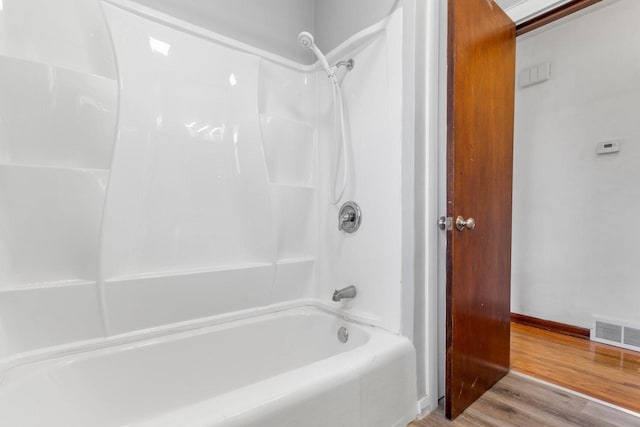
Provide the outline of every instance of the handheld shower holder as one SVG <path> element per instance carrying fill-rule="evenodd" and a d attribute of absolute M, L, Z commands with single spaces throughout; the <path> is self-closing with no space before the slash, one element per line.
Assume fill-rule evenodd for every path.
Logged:
<path fill-rule="evenodd" d="M 341 67 L 344 67 L 348 70 L 346 71 L 351 71 L 354 67 L 354 61 L 353 59 L 349 59 L 349 60 L 344 61 L 340 61 L 334 66 L 336 70 L 337 69 Z"/>
<path fill-rule="evenodd" d="M 340 61 L 333 66 L 330 66 L 325 56 L 315 44 L 313 35 L 309 32 L 303 31 L 298 36 L 298 42 L 301 47 L 311 50 L 318 59 L 330 79 L 336 81 L 334 74 L 341 67 L 345 67 L 349 71 L 353 69 L 354 65 L 353 58 L 345 61 Z"/>

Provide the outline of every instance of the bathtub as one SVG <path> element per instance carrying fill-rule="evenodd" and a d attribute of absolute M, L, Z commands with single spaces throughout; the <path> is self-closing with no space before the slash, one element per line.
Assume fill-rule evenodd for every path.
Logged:
<path fill-rule="evenodd" d="M 66 427 L 109 426 L 164 426 L 357 427 L 385 427 L 406 426 L 417 414 L 415 375 L 415 352 L 409 340 L 377 328 L 350 322 L 319 308 L 306 306 L 189 330 L 153 338 L 91 350 L 17 366 L 2 375 L 0 386 L 0 426 L 65 426 Z M 348 331 L 348 340 L 343 344 L 338 337 L 338 331 L 342 326 Z"/>

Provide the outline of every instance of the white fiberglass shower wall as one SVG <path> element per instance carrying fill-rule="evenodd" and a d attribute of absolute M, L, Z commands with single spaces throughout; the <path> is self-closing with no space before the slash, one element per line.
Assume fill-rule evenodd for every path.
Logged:
<path fill-rule="evenodd" d="M 336 205 L 330 204 L 334 169 L 339 163 L 338 138 L 333 126 L 333 107 L 330 84 L 327 78 L 320 78 L 318 84 L 319 146 L 320 206 L 320 242 L 319 273 L 316 298 L 323 299 L 331 295 L 332 289 L 354 284 L 359 292 L 357 298 L 344 304 L 351 314 L 360 316 L 363 320 L 400 333 L 402 326 L 402 277 L 402 197 L 403 137 L 402 122 L 403 100 L 403 10 L 399 9 L 382 22 L 369 28 L 337 47 L 329 57 L 333 63 L 348 58 L 354 60 L 354 69 L 348 72 L 340 70 L 339 75 L 347 112 L 348 130 L 352 144 L 350 179 L 342 201 Z M 361 227 L 355 234 L 337 232 L 338 211 L 342 202 L 352 199 L 360 205 L 363 217 Z"/>
<path fill-rule="evenodd" d="M 280 58 L 264 58 L 248 45 L 229 47 L 236 42 L 187 24 L 179 30 L 118 6 L 93 2 L 69 2 L 66 23 L 50 22 L 45 9 L 31 33 L 20 27 L 41 2 L 5 2 L 2 11 L 6 61 L 2 117 L 2 259 L 0 301 L 2 320 L 0 354 L 6 357 L 51 346 L 313 296 L 317 236 L 315 184 L 315 75 L 311 69 Z M 67 49 L 76 36 L 89 45 Z M 49 38 L 33 36 L 44 28 L 50 30 Z M 292 220 L 289 208 L 298 213 Z"/>
<path fill-rule="evenodd" d="M 8 1 L 4 0 L 0 13 L 0 134 L 0 360 L 33 350 L 104 335 L 98 296 L 100 230 L 113 148 L 118 110 L 118 79 L 111 43 L 99 3 L 79 1 L 52 2 L 29 0 Z"/>
<path fill-rule="evenodd" d="M 67 0 L 55 6 L 43 0 L 6 0 L 0 3 L 0 90 L 0 333 L 0 366 L 15 366 L 23 360 L 124 334 L 129 336 L 202 319 L 240 317 L 302 305 L 318 305 L 390 331 L 411 336 L 412 298 L 411 254 L 413 122 L 413 73 L 415 2 L 379 2 L 380 15 L 347 31 L 339 44 L 325 36 L 330 62 L 352 58 L 356 62 L 353 71 L 339 71 L 353 145 L 353 173 L 343 201 L 354 200 L 364 209 L 360 231 L 350 236 L 338 231 L 337 206 L 330 205 L 328 191 L 339 150 L 333 131 L 331 89 L 325 74 L 312 65 L 313 57 L 296 43 L 297 33 L 304 30 L 328 31 L 315 19 L 329 12 L 311 1 L 283 0 L 271 3 L 252 1 L 246 16 L 234 1 L 207 18 L 196 3 Z M 355 300 L 332 303 L 332 290 L 354 284 L 359 290 Z M 252 23 L 275 9 L 284 13 L 269 25 Z"/>
<path fill-rule="evenodd" d="M 311 73 L 300 72 L 218 42 L 213 34 L 189 35 L 111 5 L 104 6 L 111 29 L 121 77 L 120 129 L 105 213 L 102 257 L 104 301 L 109 332 L 124 332 L 307 297 L 311 291 L 315 254 L 315 147 L 314 80 Z"/>

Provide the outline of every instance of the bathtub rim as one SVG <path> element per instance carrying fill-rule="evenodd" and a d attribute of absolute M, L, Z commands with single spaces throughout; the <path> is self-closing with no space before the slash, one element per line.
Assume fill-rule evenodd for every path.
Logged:
<path fill-rule="evenodd" d="M 411 340 L 404 336 L 379 327 L 338 315 L 339 309 L 330 309 L 321 304 L 300 304 L 279 310 L 271 310 L 248 317 L 241 317 L 233 320 L 209 319 L 209 326 L 200 321 L 197 328 L 188 328 L 174 338 L 173 332 L 127 344 L 104 344 L 99 348 L 93 347 L 18 366 L 13 370 L 7 371 L 4 378 L 0 377 L 0 388 L 5 380 L 9 392 L 16 379 L 19 386 L 22 376 L 42 376 L 70 363 L 87 358 L 100 357 L 133 349 L 167 343 L 215 333 L 220 330 L 248 325 L 274 320 L 282 319 L 281 316 L 320 316 L 330 322 L 349 323 L 358 328 L 367 336 L 365 342 L 351 348 L 240 387 L 211 397 L 132 421 L 131 427 L 174 426 L 176 420 L 186 416 L 190 426 L 202 425 L 201 421 L 220 422 L 218 415 L 210 413 L 211 404 L 231 410 L 224 411 L 222 421 L 228 416 L 243 416 L 248 406 L 256 410 L 277 397 L 276 407 L 270 413 L 300 403 L 300 393 L 312 395 L 318 391 L 329 390 L 323 385 L 354 381 L 361 387 L 363 379 L 400 356 L 411 363 L 404 365 L 414 372 L 410 376 L 401 375 L 407 386 L 412 386 L 415 374 L 415 349 Z M 398 408 L 405 408 L 391 427 L 404 426 L 418 415 L 418 403 L 413 389 Z M 283 395 L 280 387 L 273 384 L 291 386 L 296 392 Z M 235 400 L 234 394 L 241 391 L 248 394 L 240 401 Z"/>
<path fill-rule="evenodd" d="M 51 360 L 105 349 L 118 346 L 131 345 L 142 341 L 166 338 L 172 335 L 177 334 L 196 331 L 236 321 L 247 320 L 261 316 L 303 308 L 308 308 L 317 310 L 358 326 L 385 332 L 395 336 L 403 335 L 374 324 L 375 319 L 347 311 L 348 307 L 341 304 L 331 304 L 311 298 L 307 298 L 227 313 L 179 322 L 103 337 L 73 342 L 16 354 L 0 360 L 0 387 L 13 371 L 22 367 Z"/>

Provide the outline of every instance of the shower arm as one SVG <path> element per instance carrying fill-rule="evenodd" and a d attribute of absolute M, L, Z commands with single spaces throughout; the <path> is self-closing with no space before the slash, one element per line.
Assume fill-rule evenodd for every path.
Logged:
<path fill-rule="evenodd" d="M 354 65 L 354 60 L 352 59 L 351 59 L 344 61 L 340 61 L 336 63 L 334 67 L 336 70 L 341 67 L 345 67 L 348 71 L 351 71 L 353 69 Z"/>
<path fill-rule="evenodd" d="M 327 70 L 326 71 L 329 77 L 330 78 L 335 75 L 335 74 L 340 67 L 345 67 L 347 71 L 351 71 L 354 67 L 354 63 L 353 59 L 348 59 L 350 60 L 340 61 L 338 62 Z"/>

